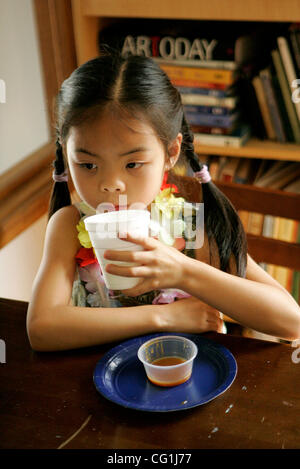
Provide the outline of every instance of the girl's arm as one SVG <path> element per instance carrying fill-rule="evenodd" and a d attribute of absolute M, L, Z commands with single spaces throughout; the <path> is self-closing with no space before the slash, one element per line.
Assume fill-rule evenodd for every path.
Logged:
<path fill-rule="evenodd" d="M 143 246 L 146 251 L 126 252 L 120 252 L 106 251 L 105 255 L 107 259 L 139 263 L 136 267 L 117 266 L 109 264 L 105 267 L 108 272 L 119 275 L 143 277 L 143 281 L 133 288 L 124 292 L 129 295 L 135 296 L 156 288 L 179 288 L 235 320 L 245 326 L 267 334 L 291 340 L 299 339 L 300 335 L 300 308 L 291 295 L 248 256 L 247 275 L 243 278 L 222 271 L 202 261 L 189 258 L 172 247 L 166 246 L 153 238 L 135 239 L 128 235 L 127 239 Z M 169 316 L 165 315 L 166 321 Z"/>
<path fill-rule="evenodd" d="M 70 302 L 76 266 L 75 261 L 76 252 L 80 246 L 77 238 L 76 225 L 79 219 L 79 214 L 75 207 L 65 207 L 54 214 L 49 221 L 46 234 L 43 258 L 33 286 L 33 292 L 28 311 L 27 320 L 27 330 L 32 347 L 37 350 L 55 350 L 82 347 L 121 339 L 126 337 L 150 332 L 156 330 L 156 312 L 151 305 L 139 308 L 139 314 L 132 314 L 132 308 L 92 308 L 72 306 Z"/>
<path fill-rule="evenodd" d="M 221 271 L 202 262 L 187 258 L 184 263 L 182 289 L 206 302 L 228 316 L 247 327 L 275 336 L 291 340 L 299 339 L 300 335 L 300 308 L 291 295 L 278 283 L 254 262 L 248 254 L 247 271 L 245 279 Z"/>
<path fill-rule="evenodd" d="M 75 227 L 79 219 L 78 211 L 73 207 L 65 207 L 54 214 L 49 221 L 46 234 L 43 258 L 33 288 L 32 298 L 28 308 L 27 323 L 27 329 L 30 342 L 33 349 L 41 351 L 61 350 L 88 346 L 125 339 L 126 338 L 154 332 L 171 330 L 175 331 L 200 332 L 207 330 L 220 330 L 221 324 L 218 312 L 194 298 L 189 298 L 176 303 L 172 308 L 168 305 L 149 305 L 133 307 L 109 308 L 94 308 L 71 306 L 70 301 L 75 272 L 75 256 L 79 246 Z M 168 311 L 168 322 L 165 315 Z M 202 315 L 198 315 L 202 308 Z"/>

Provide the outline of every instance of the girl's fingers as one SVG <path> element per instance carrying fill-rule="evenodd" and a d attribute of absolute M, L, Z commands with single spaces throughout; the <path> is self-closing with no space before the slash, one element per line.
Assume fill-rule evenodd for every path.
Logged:
<path fill-rule="evenodd" d="M 148 267 L 144 266 L 124 266 L 113 264 L 108 264 L 105 269 L 108 273 L 125 277 L 145 277 L 143 278 L 151 277 L 153 274 L 151 270 Z"/>
<path fill-rule="evenodd" d="M 110 250 L 106 250 L 104 253 L 104 258 L 108 260 L 112 260 L 128 262 L 136 262 L 142 264 L 148 260 L 149 260 L 149 255 L 147 252 L 143 251 L 126 251 Z"/>
<path fill-rule="evenodd" d="M 137 244 L 144 247 L 144 249 L 154 249 L 159 243 L 159 241 L 153 238 L 149 237 L 135 237 L 130 234 L 131 233 L 122 233 L 119 237 L 120 239 Z"/>

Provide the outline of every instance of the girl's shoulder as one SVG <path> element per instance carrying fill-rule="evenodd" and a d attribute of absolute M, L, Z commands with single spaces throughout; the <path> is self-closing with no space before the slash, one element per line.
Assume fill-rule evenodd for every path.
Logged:
<path fill-rule="evenodd" d="M 55 212 L 49 220 L 48 225 L 53 225 L 57 226 L 64 227 L 67 229 L 71 226 L 75 224 L 77 224 L 81 217 L 80 211 L 78 209 L 76 205 L 70 205 L 61 208 Z"/>
<path fill-rule="evenodd" d="M 75 205 L 70 205 L 60 209 L 52 215 L 48 222 L 46 233 L 46 242 L 47 246 L 51 249 L 63 251 L 63 250 L 75 252 L 79 246 L 79 242 L 77 237 L 77 233 L 76 226 L 81 218 L 78 210 Z"/>

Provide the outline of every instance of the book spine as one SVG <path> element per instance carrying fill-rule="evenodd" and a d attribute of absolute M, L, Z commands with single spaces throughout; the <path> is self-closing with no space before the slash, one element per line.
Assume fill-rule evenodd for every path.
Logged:
<path fill-rule="evenodd" d="M 227 88 L 223 90 L 222 89 L 206 88 L 195 87 L 181 86 L 177 86 L 178 91 L 184 96 L 187 95 L 191 94 L 196 97 L 201 96 L 205 97 L 224 98 L 230 97 L 232 93 Z"/>
<path fill-rule="evenodd" d="M 268 138 L 271 140 L 275 140 L 276 136 L 275 132 L 271 118 L 269 109 L 267 103 L 262 84 L 261 78 L 259 76 L 255 76 L 252 81 L 261 113 L 267 134 Z"/>
<path fill-rule="evenodd" d="M 212 106 L 223 107 L 233 109 L 236 105 L 238 101 L 238 97 L 219 98 L 212 96 L 203 96 L 195 94 L 184 94 L 181 98 L 183 104 L 187 105 L 204 106 Z"/>
<path fill-rule="evenodd" d="M 237 69 L 237 65 L 235 61 L 225 60 L 195 60 L 189 59 L 185 60 L 177 59 L 172 59 L 168 60 L 161 57 L 153 57 L 153 60 L 159 64 L 180 66 L 193 67 L 213 69 L 217 69 L 228 70 L 232 71 Z"/>
<path fill-rule="evenodd" d="M 195 142 L 205 145 L 209 145 L 226 147 L 226 146 L 234 148 L 238 148 L 242 146 L 247 140 L 249 138 L 249 134 L 246 134 L 242 137 L 235 137 L 228 135 L 213 135 L 199 134 L 195 133 L 194 136 L 195 138 Z"/>
<path fill-rule="evenodd" d="M 293 84 L 297 78 L 292 58 L 287 40 L 283 37 L 277 37 L 277 41 L 280 53 L 286 74 L 291 93 L 292 95 L 294 91 Z M 299 121 L 300 119 L 300 101 L 298 102 L 294 102 L 294 104 Z"/>
<path fill-rule="evenodd" d="M 251 234 L 257 235 L 261 235 L 262 234 L 264 219 L 264 215 L 254 212 L 250 212 L 248 223 L 247 232 Z"/>
<path fill-rule="evenodd" d="M 210 82 L 205 82 L 196 80 L 178 79 L 170 79 L 170 80 L 174 86 L 187 86 L 193 88 L 203 88 L 212 89 L 225 90 L 227 87 L 227 85 Z"/>
<path fill-rule="evenodd" d="M 230 85 L 234 82 L 235 78 L 235 72 L 230 70 L 216 69 L 209 69 L 194 67 L 190 67 L 171 65 L 167 65 L 161 62 L 160 66 L 167 74 L 172 81 L 172 79 L 181 80 L 193 80 L 201 82 L 209 82 L 213 83 L 226 85 Z"/>
<path fill-rule="evenodd" d="M 280 55 L 277 49 L 272 52 L 272 57 L 274 65 L 278 79 L 285 105 L 292 131 L 294 139 L 296 143 L 300 143 L 300 124 L 296 112 L 295 108 L 291 99 L 291 95 L 290 90 Z"/>
<path fill-rule="evenodd" d="M 201 125 L 205 126 L 218 127 L 227 128 L 232 126 L 233 121 L 237 119 L 237 114 L 233 114 L 228 116 L 218 116 L 207 114 L 202 114 L 186 111 L 185 110 L 185 115 L 190 125 Z"/>
<path fill-rule="evenodd" d="M 198 105 L 186 104 L 182 103 L 184 104 L 184 108 L 186 112 L 205 114 L 213 115 L 218 116 L 222 116 L 231 115 L 233 111 L 234 110 L 227 107 L 218 106 Z"/>
<path fill-rule="evenodd" d="M 265 91 L 267 103 L 268 105 L 271 117 L 277 138 L 281 142 L 286 142 L 286 137 L 285 133 L 281 119 L 272 84 L 270 75 L 268 70 L 261 70 L 260 74 L 262 81 L 264 91 Z"/>
<path fill-rule="evenodd" d="M 296 65 L 299 73 L 300 73 L 300 29 L 291 29 L 290 34 L 290 40 L 292 48 L 292 50 Z"/>
<path fill-rule="evenodd" d="M 268 237 L 272 237 L 273 232 L 274 220 L 274 216 L 270 215 L 265 215 L 264 218 L 262 233 L 263 236 Z"/>
<path fill-rule="evenodd" d="M 231 133 L 234 130 L 235 126 L 234 124 L 232 127 L 227 128 L 215 127 L 205 126 L 195 125 L 191 125 L 191 130 L 195 133 L 201 133 L 219 135 L 227 135 Z"/>

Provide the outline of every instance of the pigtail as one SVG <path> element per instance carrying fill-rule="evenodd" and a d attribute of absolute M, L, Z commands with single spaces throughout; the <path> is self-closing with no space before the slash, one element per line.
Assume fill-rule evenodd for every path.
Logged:
<path fill-rule="evenodd" d="M 53 164 L 54 169 L 53 172 L 53 177 L 54 183 L 51 195 L 49 207 L 48 220 L 58 210 L 63 207 L 71 205 L 71 199 L 67 181 L 68 179 L 68 172 L 65 166 L 62 147 L 58 140 L 56 143 L 56 158 Z"/>
<path fill-rule="evenodd" d="M 215 242 L 218 249 L 220 261 L 220 270 L 229 272 L 229 262 L 231 254 L 235 257 L 237 275 L 241 277 L 245 277 L 247 260 L 247 243 L 244 229 L 237 212 L 229 200 L 217 187 L 212 181 L 202 183 L 202 190 L 204 206 L 204 220 L 210 248 L 212 248 L 212 243 Z M 182 146 L 182 151 L 185 155 L 194 173 L 201 171 L 204 166 L 199 160 L 194 151 L 193 134 L 184 116 L 183 115 L 182 126 L 182 133 L 183 137 Z"/>

